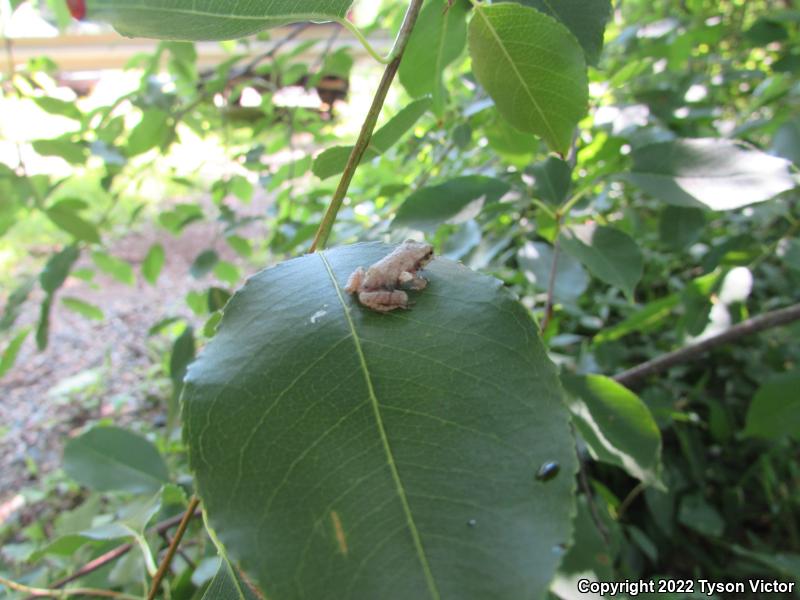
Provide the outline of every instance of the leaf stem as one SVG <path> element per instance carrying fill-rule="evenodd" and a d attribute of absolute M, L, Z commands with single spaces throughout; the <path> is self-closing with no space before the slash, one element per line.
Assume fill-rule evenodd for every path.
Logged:
<path fill-rule="evenodd" d="M 309 252 L 314 252 L 318 249 L 324 248 L 355 172 L 368 146 L 389 89 L 398 69 L 404 51 L 420 11 L 423 0 L 411 0 L 391 54 L 391 59 L 387 66 L 377 89 L 371 105 L 337 187 L 312 243 Z"/>
<path fill-rule="evenodd" d="M 166 573 L 177 550 L 179 544 L 187 528 L 189 522 L 193 516 L 199 504 L 199 500 L 197 496 L 193 496 L 190 500 L 187 508 L 179 524 L 175 534 L 159 567 L 153 578 L 151 589 L 147 600 L 154 600 L 158 592 L 161 583 Z"/>
<path fill-rule="evenodd" d="M 394 58 L 395 48 L 385 57 L 381 56 L 371 45 L 358 27 L 346 18 L 337 18 L 335 21 L 348 30 L 351 34 L 355 36 L 369 54 L 377 61 L 382 64 L 387 64 Z"/>
<path fill-rule="evenodd" d="M 72 596 L 83 596 L 113 598 L 120 600 L 140 600 L 139 597 L 115 591 L 89 588 L 54 589 L 40 588 L 28 586 L 8 579 L 4 577 L 0 576 L 0 584 L 12 590 L 27 593 L 34 597 L 53 598 L 66 598 Z"/>

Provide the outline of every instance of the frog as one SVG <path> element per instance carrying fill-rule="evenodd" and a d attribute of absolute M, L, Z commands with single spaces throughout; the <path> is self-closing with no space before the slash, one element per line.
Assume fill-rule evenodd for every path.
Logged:
<path fill-rule="evenodd" d="M 366 269 L 359 267 L 351 274 L 344 288 L 348 294 L 356 294 L 360 304 L 376 312 L 386 313 L 399 308 L 405 309 L 409 308 L 409 299 L 406 290 L 420 291 L 426 287 L 429 281 L 417 273 L 432 260 L 434 251 L 432 244 L 407 239 L 389 254 Z"/>

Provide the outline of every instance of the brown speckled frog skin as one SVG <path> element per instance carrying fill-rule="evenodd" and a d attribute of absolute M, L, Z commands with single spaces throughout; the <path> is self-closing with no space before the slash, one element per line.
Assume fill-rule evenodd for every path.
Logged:
<path fill-rule="evenodd" d="M 366 271 L 361 266 L 351 274 L 344 289 L 347 293 L 356 294 L 361 304 L 377 312 L 388 312 L 398 308 L 408 308 L 408 296 L 402 288 L 414 290 L 423 290 L 427 284 L 427 280 L 417 274 L 433 257 L 433 247 L 427 243 L 407 240 L 388 255 L 371 266 Z"/>

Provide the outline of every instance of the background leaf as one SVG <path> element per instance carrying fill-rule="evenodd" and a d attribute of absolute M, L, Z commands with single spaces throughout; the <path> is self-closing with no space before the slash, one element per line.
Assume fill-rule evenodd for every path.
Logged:
<path fill-rule="evenodd" d="M 8 344 L 0 357 L 0 378 L 2 378 L 14 365 L 22 345 L 30 332 L 30 329 L 26 328 L 19 332 Z"/>
<path fill-rule="evenodd" d="M 431 98 L 422 98 L 411 103 L 402 109 L 383 126 L 374 133 L 360 163 L 366 162 L 384 153 L 398 141 L 417 121 L 428 109 L 431 105 Z M 325 150 L 314 159 L 312 170 L 315 175 L 322 179 L 341 173 L 345 167 L 353 146 L 334 146 Z"/>
<path fill-rule="evenodd" d="M 373 264 L 392 249 L 380 244 L 357 244 L 291 260 L 255 275 L 229 302 L 220 329 L 188 371 L 183 400 L 185 429 L 191 464 L 211 524 L 230 555 L 269 597 L 291 597 L 301 580 L 305 596 L 402 599 L 436 596 L 466 600 L 535 598 L 543 594 L 559 561 L 552 547 L 569 540 L 575 456 L 557 380 L 527 312 L 503 290 L 500 283 L 440 257 L 425 268 L 429 286 L 415 295 L 413 310 L 381 315 L 364 308 L 340 289 L 356 266 Z M 534 477 L 542 463 L 559 462 L 559 475 L 545 482 Z M 385 573 L 398 575 L 388 587 Z M 234 435 L 241 443 L 224 443 Z"/>
<path fill-rule="evenodd" d="M 517 251 L 517 260 L 520 268 L 527 279 L 541 291 L 547 291 L 553 264 L 553 247 L 543 242 L 529 242 Z M 560 252 L 558 258 L 553 295 L 556 302 L 573 302 L 585 292 L 589 283 L 589 278 L 579 262 L 567 254 Z"/>
<path fill-rule="evenodd" d="M 537 198 L 551 205 L 557 206 L 563 203 L 566 199 L 571 186 L 572 168 L 567 162 L 554 156 L 550 156 L 544 162 L 534 165 L 531 170 L 535 178 L 534 185 L 534 192 Z"/>
<path fill-rule="evenodd" d="M 593 275 L 607 283 L 621 288 L 629 298 L 632 298 L 635 287 L 643 273 L 643 261 L 641 253 L 635 242 L 626 233 L 614 228 L 587 223 L 580 225 L 572 226 L 563 230 L 559 238 L 562 249 L 585 265 Z"/>
<path fill-rule="evenodd" d="M 87 18 L 109 22 L 122 34 L 129 37 L 148 37 L 177 40 L 227 40 L 246 36 L 271 27 L 298 21 L 322 21 L 345 17 L 353 0 L 304 0 L 295 2 L 241 3 L 222 1 L 209 1 L 198 5 L 194 0 L 174 0 L 166 4 L 160 0 L 140 0 L 133 4 L 127 0 L 89 0 Z"/>
<path fill-rule="evenodd" d="M 104 319 L 103 311 L 99 307 L 75 297 L 63 297 L 61 300 L 64 305 L 70 310 L 88 318 L 100 321 Z"/>
<path fill-rule="evenodd" d="M 141 267 L 143 276 L 151 285 L 155 285 L 165 262 L 165 251 L 161 244 L 156 243 L 149 248 L 148 252 L 143 261 Z"/>
<path fill-rule="evenodd" d="M 665 202 L 678 206 L 703 208 L 714 210 L 731 210 L 750 204 L 765 201 L 784 191 L 794 188 L 796 184 L 790 173 L 790 162 L 753 149 L 744 148 L 732 140 L 707 138 L 695 139 L 683 139 L 644 146 L 632 152 L 633 166 L 630 172 L 622 177 Z"/>
<path fill-rule="evenodd" d="M 125 429 L 111 426 L 93 428 L 81 435 L 68 441 L 64 451 L 64 469 L 69 476 L 79 483 L 97 491 L 126 491 L 134 493 L 152 493 L 160 489 L 163 484 L 169 482 L 169 476 L 163 459 L 153 444 L 143 437 Z"/>
<path fill-rule="evenodd" d="M 588 97 L 588 86 L 583 52 L 573 36 L 565 27 L 550 17 L 534 9 L 516 4 L 508 3 L 489 6 L 481 5 L 477 7 L 469 26 L 468 38 L 474 73 L 479 82 L 493 98 L 500 113 L 519 130 L 541 136 L 551 149 L 565 156 L 570 146 L 575 125 L 586 112 Z M 532 62 L 531 55 L 538 57 Z"/>
<path fill-rule="evenodd" d="M 444 91 L 442 79 L 442 71 L 460 55 L 466 45 L 466 15 L 470 4 L 463 0 L 457 0 L 449 7 L 441 1 L 428 0 L 423 7 L 403 55 L 398 74 L 401 83 L 412 97 L 418 97 L 430 94 L 433 99 L 433 110 L 438 115 L 442 115 L 444 108 Z"/>
<path fill-rule="evenodd" d="M 775 376 L 763 384 L 756 393 L 750 405 L 746 420 L 745 434 L 774 441 L 788 434 L 795 439 L 800 439 L 800 376 L 800 370 L 789 372 Z"/>
<path fill-rule="evenodd" d="M 96 251 L 92 253 L 92 260 L 98 268 L 112 277 L 117 280 L 128 285 L 135 285 L 135 275 L 131 266 L 128 262 L 122 260 L 100 251 Z"/>
<path fill-rule="evenodd" d="M 561 380 L 570 397 L 568 403 L 575 425 L 585 440 L 594 458 L 623 468 L 633 477 L 652 485 L 660 485 L 661 434 L 647 406 L 632 392 L 609 378 L 599 375 L 575 376 L 562 373 Z"/>
<path fill-rule="evenodd" d="M 585 54 L 587 64 L 596 65 L 602 51 L 605 26 L 611 15 L 611 0 L 558 0 L 554 2 L 550 0 L 512 0 L 518 3 L 532 7 L 559 20 L 571 31 L 581 45 Z"/>
<path fill-rule="evenodd" d="M 62 286 L 72 267 L 77 260 L 80 253 L 77 246 L 72 245 L 67 247 L 49 259 L 40 275 L 40 282 L 43 290 L 50 295 Z"/>
<path fill-rule="evenodd" d="M 229 563 L 224 559 L 221 561 L 217 572 L 203 596 L 201 600 L 260 600 L 260 596 L 253 592 L 247 584 Z"/>
<path fill-rule="evenodd" d="M 393 223 L 394 227 L 406 227 L 422 231 L 433 232 L 444 223 L 462 223 L 474 217 L 487 204 L 498 200 L 511 188 L 508 184 L 495 178 L 479 175 L 469 175 L 455 178 L 438 185 L 422 188 L 410 195 L 397 211 Z"/>
<path fill-rule="evenodd" d="M 71 206 L 69 200 L 62 200 L 49 207 L 46 211 L 48 218 L 56 225 L 63 230 L 72 235 L 75 239 L 85 241 L 92 243 L 100 243 L 101 239 L 95 225 L 82 218 Z"/>

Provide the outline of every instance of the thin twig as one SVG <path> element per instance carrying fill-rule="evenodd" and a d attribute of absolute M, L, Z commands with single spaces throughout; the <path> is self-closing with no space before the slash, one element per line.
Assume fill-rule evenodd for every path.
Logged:
<path fill-rule="evenodd" d="M 67 598 L 71 596 L 82 596 L 112 598 L 120 600 L 140 600 L 138 597 L 116 591 L 90 588 L 74 588 L 66 590 L 62 589 L 51 589 L 32 587 L 10 580 L 4 577 L 0 576 L 0 584 L 8 588 L 16 591 L 28 593 L 34 598 Z"/>
<path fill-rule="evenodd" d="M 789 307 L 766 313 L 742 322 L 721 333 L 696 344 L 685 347 L 658 357 L 627 370 L 615 376 L 615 381 L 627 387 L 633 387 L 647 377 L 664 371 L 678 364 L 685 363 L 706 352 L 716 347 L 738 339 L 742 337 L 800 320 L 800 304 L 796 304 Z"/>
<path fill-rule="evenodd" d="M 547 291 L 547 296 L 545 308 L 545 313 L 540 325 L 540 334 L 544 334 L 553 314 L 554 298 L 554 292 L 557 270 L 557 265 L 559 253 L 559 247 L 558 238 L 557 236 L 553 244 L 553 253 Z"/>
<path fill-rule="evenodd" d="M 117 547 L 97 557 L 80 568 L 75 572 L 51 584 L 50 589 L 56 589 L 61 587 L 95 571 L 129 552 L 133 547 L 133 542 L 128 542 Z M 147 531 L 160 533 L 166 531 L 179 524 L 184 517 L 183 513 L 160 522 Z M 202 513 L 197 509 L 193 516 L 198 516 Z M 32 600 L 37 596 L 29 596 L 24 600 Z"/>
<path fill-rule="evenodd" d="M 331 233 L 336 217 L 344 199 L 356 169 L 369 145 L 372 135 L 387 94 L 398 68 L 418 15 L 424 0 L 411 0 L 392 52 L 392 58 L 385 70 L 366 117 L 338 185 L 312 243 L 309 252 L 313 252 L 324 247 Z"/>
<path fill-rule="evenodd" d="M 643 482 L 639 482 L 628 494 L 621 504 L 617 512 L 617 520 L 621 521 L 623 516 L 636 498 L 646 489 L 647 485 Z"/>
<path fill-rule="evenodd" d="M 182 538 L 185 532 L 189 522 L 192 518 L 199 504 L 199 500 L 197 496 L 193 496 L 190 500 L 187 508 L 180 522 L 170 545 L 153 579 L 151 589 L 149 594 L 147 600 L 154 600 L 157 594 L 163 579 L 169 567 Z"/>

